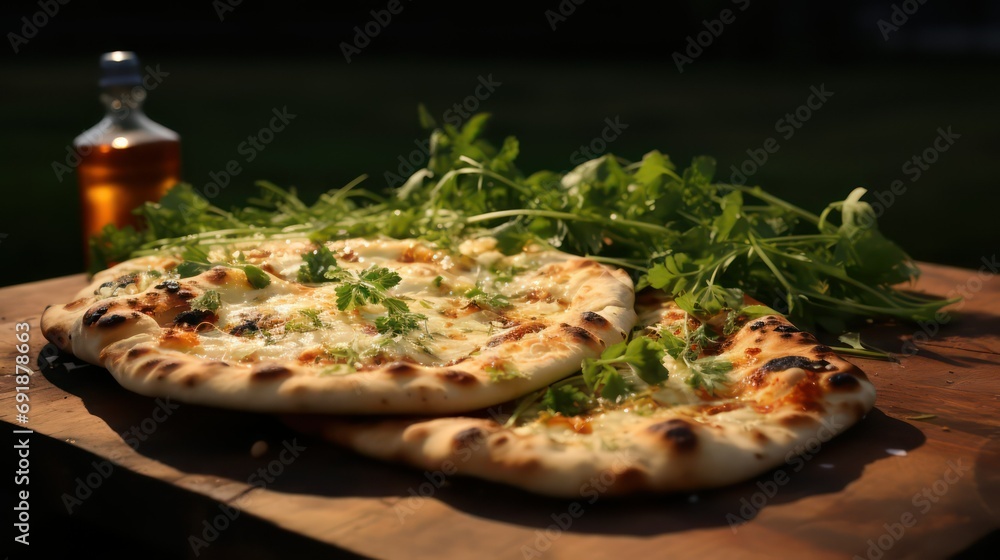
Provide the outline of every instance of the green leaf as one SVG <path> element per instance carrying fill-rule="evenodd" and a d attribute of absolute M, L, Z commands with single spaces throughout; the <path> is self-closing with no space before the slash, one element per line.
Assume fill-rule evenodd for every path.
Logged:
<path fill-rule="evenodd" d="M 487 365 L 484 369 L 490 376 L 491 381 L 496 382 L 520 378 L 524 378 L 526 376 L 519 371 L 517 367 L 512 363 L 508 362 L 502 362 L 497 365 Z"/>
<path fill-rule="evenodd" d="M 714 394 L 716 386 L 726 381 L 726 374 L 732 370 L 732 363 L 728 361 L 714 356 L 709 356 L 689 363 L 692 374 L 688 379 L 688 384 L 695 388 L 705 388 L 709 393 Z"/>
<path fill-rule="evenodd" d="M 428 319 L 425 315 L 405 311 L 403 312 L 392 312 L 388 315 L 376 318 L 375 323 L 377 331 L 381 334 L 389 334 L 395 336 L 401 336 L 419 328 L 421 324 Z"/>
<path fill-rule="evenodd" d="M 722 198 L 720 205 L 722 211 L 715 219 L 713 223 L 713 233 L 715 242 L 723 242 L 729 239 L 731 233 L 742 218 L 741 214 L 743 202 L 742 193 L 738 191 L 733 191 Z"/>
<path fill-rule="evenodd" d="M 214 290 L 207 290 L 199 297 L 191 301 L 191 308 L 195 310 L 204 310 L 214 312 L 218 310 L 221 304 L 221 300 L 219 292 Z"/>
<path fill-rule="evenodd" d="M 301 283 L 311 283 L 315 284 L 337 280 L 341 277 L 340 270 L 335 257 L 330 249 L 325 245 L 321 245 L 315 250 L 307 252 L 302 255 L 304 262 L 300 267 L 298 272 L 297 279 Z"/>
<path fill-rule="evenodd" d="M 261 289 L 267 287 L 271 281 L 269 276 L 265 271 L 254 265 L 243 265 L 239 267 L 245 272 L 248 281 L 251 286 L 256 289 Z"/>
<path fill-rule="evenodd" d="M 678 337 L 671 333 L 665 331 L 661 331 L 659 340 L 660 345 L 664 348 L 665 352 L 675 359 L 681 359 L 682 355 L 688 350 L 688 346 L 684 339 Z"/>
<path fill-rule="evenodd" d="M 360 273 L 359 277 L 361 281 L 371 284 L 382 290 L 386 291 L 397 285 L 401 280 L 401 276 L 395 271 L 385 267 L 372 266 Z"/>
<path fill-rule="evenodd" d="M 501 294 L 489 294 L 477 287 L 469 290 L 463 295 L 471 300 L 469 301 L 482 309 L 500 309 L 509 307 L 511 305 L 508 298 Z"/>
<path fill-rule="evenodd" d="M 175 270 L 181 278 L 186 278 L 198 275 L 212 268 L 212 265 L 206 263 L 202 263 L 190 261 L 183 261 L 182 263 L 178 264 Z"/>
<path fill-rule="evenodd" d="M 640 336 L 635 338 L 629 343 L 623 359 L 632 366 L 636 374 L 644 381 L 650 385 L 657 385 L 667 380 L 668 371 L 663 364 L 665 349 L 662 344 L 646 336 Z"/>
<path fill-rule="evenodd" d="M 588 396 L 572 385 L 564 385 L 557 387 L 550 387 L 546 392 L 541 401 L 542 406 L 548 410 L 562 415 L 568 417 L 576 416 L 586 410 L 590 400 Z"/>
<path fill-rule="evenodd" d="M 418 118 L 421 128 L 428 130 L 434 129 L 437 125 L 435 120 L 423 103 L 418 103 Z"/>
<path fill-rule="evenodd" d="M 601 397 L 615 402 L 618 398 L 626 396 L 629 392 L 629 388 L 620 374 L 616 370 L 612 370 L 605 375 L 603 380 L 601 392 Z"/>
<path fill-rule="evenodd" d="M 748 305 L 739 309 L 739 314 L 749 320 L 753 320 L 761 317 L 774 315 L 779 316 L 783 316 L 783 314 L 767 306 L 761 305 Z"/>
<path fill-rule="evenodd" d="M 854 332 L 847 332 L 849 333 L 844 333 L 838 336 L 838 340 L 844 343 L 857 350 L 864 350 L 865 348 L 861 342 L 860 337 L 860 333 Z"/>
<path fill-rule="evenodd" d="M 340 311 L 348 311 L 357 307 L 364 305 L 368 302 L 368 290 L 363 286 L 356 283 L 346 283 L 339 286 L 334 290 L 337 297 L 337 306 Z"/>

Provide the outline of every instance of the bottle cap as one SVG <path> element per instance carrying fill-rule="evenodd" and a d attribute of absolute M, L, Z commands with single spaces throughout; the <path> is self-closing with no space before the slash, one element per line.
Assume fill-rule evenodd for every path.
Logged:
<path fill-rule="evenodd" d="M 134 52 L 128 51 L 114 51 L 100 55 L 100 70 L 99 87 L 120 86 L 130 86 L 141 85 L 142 79 L 138 58 Z"/>

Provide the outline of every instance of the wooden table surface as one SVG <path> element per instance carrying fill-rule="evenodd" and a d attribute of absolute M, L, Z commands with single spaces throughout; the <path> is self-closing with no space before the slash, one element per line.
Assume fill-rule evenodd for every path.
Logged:
<path fill-rule="evenodd" d="M 121 389 L 107 372 L 53 351 L 37 327 L 45 305 L 65 302 L 86 283 L 83 274 L 0 289 L 1 421 L 15 438 L 28 437 L 31 483 L 14 489 L 30 489 L 30 546 L 10 546 L 12 559 L 46 547 L 84 554 L 126 552 L 138 558 L 376 557 L 381 558 L 623 558 L 695 557 L 910 558 L 972 557 L 996 548 L 1000 511 L 1000 284 L 988 268 L 968 270 L 926 264 L 915 290 L 943 296 L 964 292 L 965 301 L 950 307 L 940 321 L 924 325 L 878 324 L 864 330 L 863 339 L 881 348 L 906 355 L 907 341 L 915 341 L 921 350 L 897 363 L 853 358 L 878 387 L 876 410 L 852 429 L 757 479 L 719 490 L 680 495 L 651 495 L 622 499 L 556 500 L 489 483 L 378 462 L 300 435 L 271 416 L 220 410 L 144 397 Z M 30 324 L 30 364 L 35 372 L 26 390 L 17 391 L 14 375 L 16 324 Z M 17 422 L 16 393 L 30 397 L 27 423 Z"/>

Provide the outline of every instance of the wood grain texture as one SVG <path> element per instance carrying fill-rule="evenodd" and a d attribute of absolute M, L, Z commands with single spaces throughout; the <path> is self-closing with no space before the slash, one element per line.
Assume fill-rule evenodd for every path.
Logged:
<path fill-rule="evenodd" d="M 0 289 L 0 360 L 5 375 L 0 380 L 0 418 L 8 430 L 25 427 L 34 430 L 32 496 L 40 518 L 102 528 L 169 557 L 218 557 L 265 558 L 293 552 L 390 558 L 523 558 L 732 557 L 888 558 L 943 557 L 958 554 L 1000 526 L 1000 284 L 991 273 L 923 264 L 924 275 L 912 289 L 942 296 L 964 287 L 967 297 L 932 324 L 873 324 L 862 333 L 863 340 L 889 351 L 908 354 L 914 341 L 921 350 L 894 363 L 853 358 L 879 389 L 876 409 L 863 422 L 830 441 L 819 437 L 805 454 L 752 481 L 715 491 L 615 499 L 589 494 L 577 500 L 552 500 L 495 484 L 376 462 L 296 433 L 270 416 L 232 412 L 147 398 L 122 390 L 105 370 L 81 364 L 46 347 L 37 322 L 44 305 L 64 302 L 85 284 L 82 275 Z M 13 366 L 14 324 L 24 321 L 31 325 L 32 380 L 30 422 L 24 427 L 15 423 Z M 101 484 L 76 500 L 88 478 Z M 57 538 L 38 528 L 35 538 Z"/>

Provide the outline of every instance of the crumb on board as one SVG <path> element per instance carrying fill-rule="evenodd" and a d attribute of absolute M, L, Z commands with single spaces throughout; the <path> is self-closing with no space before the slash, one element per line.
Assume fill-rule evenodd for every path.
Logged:
<path fill-rule="evenodd" d="M 250 451 L 251 457 L 258 458 L 262 456 L 267 452 L 268 448 L 268 444 L 262 440 L 258 440 L 251 445 Z"/>

